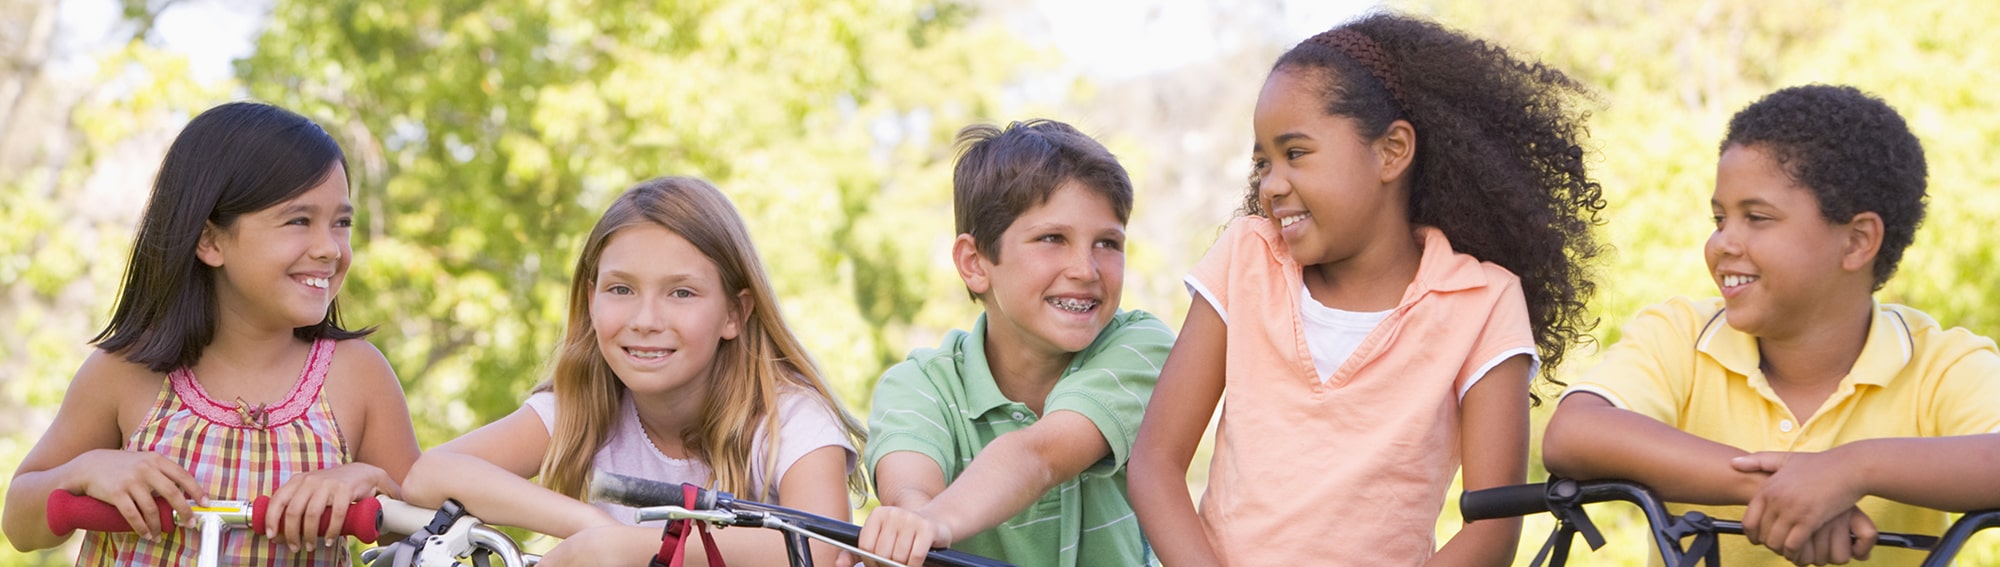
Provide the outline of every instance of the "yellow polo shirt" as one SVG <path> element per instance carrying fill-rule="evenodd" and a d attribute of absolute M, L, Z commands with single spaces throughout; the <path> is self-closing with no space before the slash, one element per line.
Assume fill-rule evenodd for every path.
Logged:
<path fill-rule="evenodd" d="M 1811 418 L 1800 423 L 1773 390 L 1761 370 L 1757 339 L 1726 324 L 1722 300 L 1677 298 L 1646 308 L 1626 326 L 1623 338 L 1608 350 L 1604 361 L 1565 392 L 1588 392 L 1602 396 L 1618 407 L 1643 414 L 1695 435 L 1749 451 L 1817 452 L 1861 439 L 1969 435 L 2000 431 L 2000 354 L 1993 341 L 1961 328 L 1944 329 L 1926 313 L 1905 306 L 1879 303 L 1864 346 L 1849 375 Z M 1882 531 L 1939 535 L 1947 525 L 1946 513 L 1868 497 L 1859 504 Z M 1788 565 L 1783 558 L 1740 537 L 1722 537 L 1724 563 L 1731 566 Z M 1869 564 L 1918 564 L 1921 553 L 1878 547 Z M 1697 509 L 1717 518 L 1736 519 L 1743 515 L 1743 506 L 1674 506 L 1675 513 Z"/>

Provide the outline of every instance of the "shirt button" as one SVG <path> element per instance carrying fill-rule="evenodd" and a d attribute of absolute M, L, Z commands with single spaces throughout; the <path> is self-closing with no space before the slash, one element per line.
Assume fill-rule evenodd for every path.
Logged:
<path fill-rule="evenodd" d="M 1794 426 L 1793 422 L 1789 420 L 1782 420 L 1779 424 L 1779 428 L 1781 432 L 1790 432 L 1793 430 Z"/>
<path fill-rule="evenodd" d="M 1011 414 L 1012 418 L 1017 421 L 1026 421 L 1026 416 L 1024 412 L 1016 411 Z"/>

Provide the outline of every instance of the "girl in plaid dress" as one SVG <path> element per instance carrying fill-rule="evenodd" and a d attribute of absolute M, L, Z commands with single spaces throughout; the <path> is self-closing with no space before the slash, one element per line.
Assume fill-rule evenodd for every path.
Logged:
<path fill-rule="evenodd" d="M 323 515 L 339 526 L 348 503 L 380 493 L 398 495 L 398 483 L 419 453 L 398 381 L 381 353 L 361 338 L 371 331 L 341 327 L 335 298 L 352 260 L 349 233 L 353 220 L 343 154 L 332 138 L 311 120 L 275 106 L 233 102 L 206 111 L 191 121 L 168 150 L 140 225 L 112 321 L 93 341 L 97 348 L 79 369 L 52 424 L 16 471 L 5 502 L 4 534 L 21 551 L 54 547 L 64 541 L 46 528 L 46 497 L 55 489 L 86 495 L 116 506 L 134 528 L 134 533 L 89 533 L 78 565 L 177 565 L 194 563 L 200 550 L 190 505 L 211 499 L 244 500 L 271 495 L 270 512 L 286 530 L 257 533 L 233 529 L 222 535 L 220 557 L 230 565 L 346 565 L 346 545 L 314 529 Z M 160 525 L 154 497 L 164 498 L 184 526 Z"/>

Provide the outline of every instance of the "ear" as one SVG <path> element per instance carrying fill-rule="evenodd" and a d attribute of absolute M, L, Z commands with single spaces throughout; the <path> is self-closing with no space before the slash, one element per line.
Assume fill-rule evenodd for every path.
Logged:
<path fill-rule="evenodd" d="M 1380 181 L 1386 184 L 1403 177 L 1413 162 L 1417 146 L 1417 139 L 1413 126 L 1405 120 L 1396 120 L 1389 125 L 1382 135 L 1377 138 L 1372 144 L 1380 161 Z"/>
<path fill-rule="evenodd" d="M 746 325 L 749 318 L 754 312 L 754 304 L 749 289 L 739 291 L 736 297 L 736 304 L 732 309 L 721 333 L 721 338 L 725 340 L 733 340 L 740 336 L 742 328 Z"/>
<path fill-rule="evenodd" d="M 971 234 L 959 234 L 955 240 L 953 248 L 954 264 L 967 288 L 975 295 L 983 295 L 992 289 L 988 270 L 987 260 L 979 250 L 976 242 Z"/>
<path fill-rule="evenodd" d="M 1868 272 L 1872 279 L 1873 265 L 1879 254 L 1884 236 L 1884 223 L 1879 214 L 1871 211 L 1857 214 L 1840 228 L 1845 231 L 1845 242 L 1841 263 L 1843 270 Z"/>
<path fill-rule="evenodd" d="M 205 222 L 204 226 L 198 240 L 196 254 L 199 260 L 212 268 L 220 268 L 224 263 L 224 256 L 216 240 L 223 236 L 223 229 L 210 222 Z"/>

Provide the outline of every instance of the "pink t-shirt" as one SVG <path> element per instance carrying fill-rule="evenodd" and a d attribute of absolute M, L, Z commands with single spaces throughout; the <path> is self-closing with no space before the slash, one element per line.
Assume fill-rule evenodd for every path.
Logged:
<path fill-rule="evenodd" d="M 787 389 L 778 396 L 779 427 L 776 477 L 767 478 L 762 466 L 751 467 L 751 483 L 764 489 L 767 502 L 778 502 L 781 479 L 791 465 L 813 450 L 828 446 L 840 446 L 846 454 L 846 470 L 851 471 L 856 463 L 856 453 L 838 418 L 811 394 L 795 389 Z M 678 459 L 664 455 L 644 435 L 631 396 L 625 396 L 619 409 L 620 415 L 605 446 L 596 453 L 593 465 L 597 470 L 670 483 L 686 482 L 709 487 L 712 472 L 706 464 L 694 459 Z M 553 391 L 532 394 L 525 404 L 536 412 L 552 434 L 556 415 L 556 401 Z M 605 502 L 592 502 L 622 522 L 633 523 L 633 508 Z M 767 448 L 761 430 L 753 442 L 751 463 L 764 463 Z M 664 525 L 662 520 L 645 525 Z M 736 495 L 749 500 L 752 495 Z"/>
<path fill-rule="evenodd" d="M 1435 551 L 1434 528 L 1459 460 L 1459 397 L 1494 366 L 1516 355 L 1535 356 L 1533 337 L 1518 278 L 1502 268 L 1453 251 L 1443 232 L 1429 227 L 1416 232 L 1424 247 L 1418 272 L 1398 305 L 1336 369 L 1315 369 L 1301 319 L 1301 272 L 1273 223 L 1259 216 L 1234 220 L 1186 281 L 1192 291 L 1215 307 L 1226 323 L 1225 396 L 1207 488 L 1199 509 L 1207 535 L 1221 559 L 1229 565 L 1419 565 Z"/>

